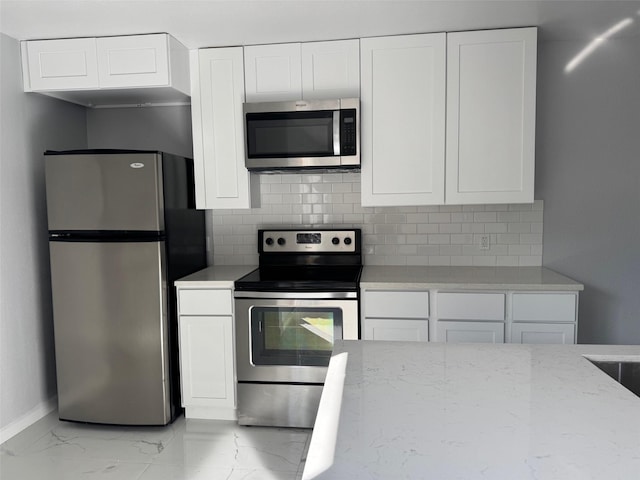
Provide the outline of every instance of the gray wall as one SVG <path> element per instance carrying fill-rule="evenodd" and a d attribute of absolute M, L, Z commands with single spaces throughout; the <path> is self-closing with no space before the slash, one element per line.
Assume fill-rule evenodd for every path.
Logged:
<path fill-rule="evenodd" d="M 86 121 L 84 108 L 36 94 L 25 94 L 22 90 L 19 43 L 10 37 L 0 34 L 0 179 L 0 441 L 4 440 L 40 417 L 55 407 L 55 372 L 44 179 L 43 152 L 47 149 L 61 149 L 86 148 Z"/>
<path fill-rule="evenodd" d="M 568 275 L 586 284 L 580 300 L 578 341 L 585 343 L 640 344 L 640 36 L 607 41 L 570 73 L 564 73 L 564 65 L 585 46 L 585 42 L 542 42 L 539 47 L 536 198 L 545 199 L 543 265 Z"/>
<path fill-rule="evenodd" d="M 152 150 L 157 150 L 187 157 L 192 157 L 191 111 L 190 106 L 170 106 L 166 107 L 118 108 L 87 109 L 87 131 L 89 148 L 104 148 Z"/>

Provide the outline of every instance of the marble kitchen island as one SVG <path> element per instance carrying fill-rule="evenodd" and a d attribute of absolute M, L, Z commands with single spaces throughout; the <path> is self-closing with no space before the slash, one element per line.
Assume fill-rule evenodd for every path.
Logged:
<path fill-rule="evenodd" d="M 640 478 L 640 399 L 584 358 L 640 361 L 640 346 L 540 345 L 507 345 L 356 341 L 337 341 L 313 434 L 303 479 L 471 479 L 540 480 L 605 479 L 634 480 Z"/>

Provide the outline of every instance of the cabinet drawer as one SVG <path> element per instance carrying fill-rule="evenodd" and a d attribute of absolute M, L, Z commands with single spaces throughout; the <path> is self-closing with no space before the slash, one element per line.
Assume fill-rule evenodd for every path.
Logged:
<path fill-rule="evenodd" d="M 182 315 L 231 315 L 233 310 L 233 297 L 231 289 L 181 289 L 179 292 L 179 313 Z"/>
<path fill-rule="evenodd" d="M 514 323 L 511 328 L 511 343 L 528 344 L 575 344 L 575 324 L 555 323 L 556 324 L 543 323 Z"/>
<path fill-rule="evenodd" d="M 437 296 L 437 314 L 439 319 L 466 320 L 492 320 L 503 321 L 505 318 L 505 294 L 499 293 L 439 293 Z"/>
<path fill-rule="evenodd" d="M 390 318 L 428 318 L 429 314 L 429 292 L 425 291 L 365 291 L 364 300 L 365 317 Z"/>
<path fill-rule="evenodd" d="M 576 318 L 576 295 L 568 293 L 560 294 L 549 293 L 547 294 L 523 294 L 513 294 L 513 304 L 512 317 L 514 322 L 524 321 L 533 322 L 575 322 Z"/>

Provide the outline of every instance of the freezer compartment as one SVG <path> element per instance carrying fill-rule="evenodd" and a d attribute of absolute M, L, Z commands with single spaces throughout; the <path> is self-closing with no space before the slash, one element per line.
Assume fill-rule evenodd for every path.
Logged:
<path fill-rule="evenodd" d="M 164 231 L 164 213 L 162 173 L 162 154 L 149 152 L 142 153 L 45 155 L 46 191 L 49 231 Z"/>
<path fill-rule="evenodd" d="M 163 425 L 172 421 L 173 407 L 171 403 L 169 365 L 169 335 L 165 253 L 165 242 L 63 242 L 51 241 L 50 249 L 59 408 L 60 419 L 99 423 L 131 425 Z"/>

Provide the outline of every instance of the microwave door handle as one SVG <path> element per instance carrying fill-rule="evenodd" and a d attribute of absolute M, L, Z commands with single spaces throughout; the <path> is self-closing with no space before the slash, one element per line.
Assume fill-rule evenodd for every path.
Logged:
<path fill-rule="evenodd" d="M 335 156 L 340 156 L 340 110 L 333 110 L 333 147 Z"/>

